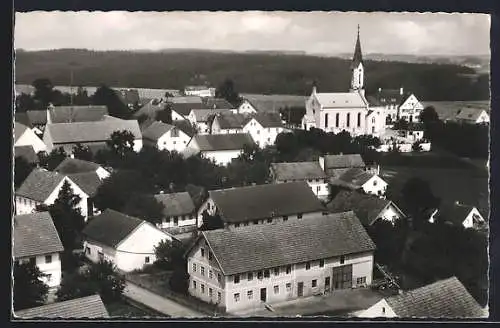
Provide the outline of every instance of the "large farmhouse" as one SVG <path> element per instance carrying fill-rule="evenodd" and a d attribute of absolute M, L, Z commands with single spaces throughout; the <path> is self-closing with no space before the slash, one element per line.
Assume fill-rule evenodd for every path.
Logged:
<path fill-rule="evenodd" d="M 320 214 L 313 219 L 288 221 L 280 224 L 251 226 L 233 230 L 215 230 L 202 232 L 194 244 L 187 252 L 189 280 L 189 294 L 208 303 L 216 304 L 229 312 L 260 307 L 270 304 L 337 290 L 370 285 L 372 280 L 374 244 L 353 212 L 324 216 Z"/>

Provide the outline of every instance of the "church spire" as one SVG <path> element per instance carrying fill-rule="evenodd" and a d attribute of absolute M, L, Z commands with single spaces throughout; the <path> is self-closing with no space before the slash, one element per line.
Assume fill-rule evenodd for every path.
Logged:
<path fill-rule="evenodd" d="M 363 62 L 362 55 L 360 40 L 360 27 L 358 23 L 357 28 L 357 39 L 356 43 L 355 48 L 352 65 L 352 68 L 355 68 L 359 66 L 359 64 Z"/>

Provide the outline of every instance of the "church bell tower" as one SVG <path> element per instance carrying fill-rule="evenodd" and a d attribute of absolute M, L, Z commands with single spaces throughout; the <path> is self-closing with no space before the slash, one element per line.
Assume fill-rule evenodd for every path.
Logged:
<path fill-rule="evenodd" d="M 357 34 L 357 38 L 353 58 L 351 65 L 352 76 L 351 81 L 351 92 L 364 92 L 364 71 L 362 55 L 360 40 L 359 27 L 359 23 L 358 25 Z"/>

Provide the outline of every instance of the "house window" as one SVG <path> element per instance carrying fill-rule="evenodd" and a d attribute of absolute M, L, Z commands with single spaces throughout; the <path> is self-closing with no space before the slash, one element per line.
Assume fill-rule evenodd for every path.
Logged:
<path fill-rule="evenodd" d="M 268 218 L 267 221 L 267 223 L 272 223 L 272 218 Z"/>
<path fill-rule="evenodd" d="M 262 271 L 258 271 L 258 274 L 257 275 L 259 280 L 261 280 L 263 277 L 263 272 Z"/>
<path fill-rule="evenodd" d="M 202 247 L 200 250 L 201 252 L 201 256 L 204 257 L 205 255 L 205 251 Z"/>
<path fill-rule="evenodd" d="M 172 129 L 171 132 L 171 137 L 179 137 L 179 131 L 176 129 Z"/>
<path fill-rule="evenodd" d="M 373 117 L 372 120 L 372 124 L 375 124 L 375 117 Z"/>
<path fill-rule="evenodd" d="M 366 282 L 366 277 L 358 277 L 356 280 L 356 284 L 359 285 L 364 285 Z"/>
<path fill-rule="evenodd" d="M 279 294 L 279 285 L 275 285 L 274 288 L 274 294 Z"/>
<path fill-rule="evenodd" d="M 32 265 L 36 265 L 36 257 L 33 257 L 29 258 L 29 263 Z"/>
<path fill-rule="evenodd" d="M 385 314 L 386 312 L 385 307 L 382 307 L 382 313 Z"/>
<path fill-rule="evenodd" d="M 274 274 L 275 276 L 279 275 L 280 271 L 279 267 L 275 267 L 277 268 L 274 268 Z"/>
<path fill-rule="evenodd" d="M 209 270 L 209 279 L 213 279 L 213 271 L 211 270 Z"/>
<path fill-rule="evenodd" d="M 241 225 L 238 223 L 236 223 L 235 226 L 237 228 Z"/>
<path fill-rule="evenodd" d="M 350 127 L 350 113 L 347 113 L 346 120 L 346 126 L 349 127 Z"/>
<path fill-rule="evenodd" d="M 310 266 L 310 262 L 306 262 L 305 269 L 308 270 L 309 270 L 311 265 Z"/>
<path fill-rule="evenodd" d="M 339 113 L 336 113 L 335 124 L 335 125 L 338 129 L 339 125 Z"/>
<path fill-rule="evenodd" d="M 211 288 L 209 288 L 209 297 L 212 298 L 213 296 L 213 289 Z"/>
<path fill-rule="evenodd" d="M 319 266 L 320 268 L 324 267 L 324 259 L 320 259 L 319 262 Z"/>
<path fill-rule="evenodd" d="M 173 217 L 174 222 L 174 226 L 177 226 L 178 224 L 178 217 L 176 216 Z"/>
<path fill-rule="evenodd" d="M 91 254 L 91 250 L 90 247 L 87 246 L 86 249 L 86 254 L 90 254 L 89 255 Z"/>
<path fill-rule="evenodd" d="M 204 294 L 205 290 L 205 285 L 203 284 L 201 284 L 201 293 Z"/>
<path fill-rule="evenodd" d="M 289 292 L 291 291 L 291 283 L 286 283 L 286 291 Z"/>
<path fill-rule="evenodd" d="M 270 277 L 270 273 L 269 269 L 265 269 L 267 270 L 264 270 L 264 276 L 265 278 L 269 278 Z"/>
<path fill-rule="evenodd" d="M 195 289 L 196 291 L 197 286 L 197 282 L 193 280 L 193 289 Z"/>
<path fill-rule="evenodd" d="M 235 302 L 239 302 L 240 300 L 240 294 L 239 293 L 235 293 L 234 296 L 234 300 Z"/>
<path fill-rule="evenodd" d="M 340 257 L 340 264 L 344 264 L 345 260 L 345 256 L 343 255 L 341 256 Z"/>
<path fill-rule="evenodd" d="M 248 292 L 247 290 L 247 295 L 248 299 L 253 299 L 253 292 L 254 291 L 250 290 Z"/>
<path fill-rule="evenodd" d="M 302 215 L 303 217 L 302 213 L 298 213 L 300 214 L 297 214 L 297 218 L 300 219 L 302 219 Z"/>
<path fill-rule="evenodd" d="M 52 261 L 52 255 L 46 255 L 45 258 L 45 263 L 51 263 Z"/>
<path fill-rule="evenodd" d="M 257 134 L 259 135 L 260 134 L 260 130 L 257 130 Z"/>
<path fill-rule="evenodd" d="M 240 276 L 239 275 L 235 275 L 234 278 L 234 283 L 236 284 L 240 282 Z"/>
<path fill-rule="evenodd" d="M 208 259 L 211 260 L 212 260 L 213 257 L 211 252 L 209 250 L 208 253 Z"/>
<path fill-rule="evenodd" d="M 200 272 L 203 277 L 205 274 L 205 268 L 202 266 L 201 265 Z"/>
<path fill-rule="evenodd" d="M 149 263 L 150 261 L 150 257 L 148 256 L 146 257 L 145 258 L 145 263 Z"/>
<path fill-rule="evenodd" d="M 218 292 L 217 297 L 217 302 L 220 303 L 221 301 L 221 292 Z"/>
<path fill-rule="evenodd" d="M 291 265 L 287 265 L 286 268 L 286 274 L 290 274 L 291 272 Z"/>
<path fill-rule="evenodd" d="M 247 275 L 247 277 L 248 281 L 252 281 L 253 279 L 253 273 L 251 272 L 250 271 Z"/>
<path fill-rule="evenodd" d="M 221 280 L 221 274 L 219 273 L 218 272 L 217 277 L 218 282 L 221 282 L 222 278 Z"/>
<path fill-rule="evenodd" d="M 357 126 L 360 127 L 361 125 L 361 113 L 358 113 L 357 118 Z"/>
<path fill-rule="evenodd" d="M 316 188 L 316 192 L 318 195 L 321 189 L 320 185 L 319 187 L 318 185 Z"/>
<path fill-rule="evenodd" d="M 325 124 L 324 122 L 325 128 L 328 128 L 328 114 L 325 114 L 325 119 L 324 117 L 325 120 Z"/>
<path fill-rule="evenodd" d="M 312 285 L 313 289 L 315 287 L 317 287 L 317 280 L 315 279 L 313 280 L 312 281 Z"/>
<path fill-rule="evenodd" d="M 247 222 L 243 224 L 245 225 L 243 226 L 248 226 L 250 224 Z"/>
<path fill-rule="evenodd" d="M 283 220 L 284 222 L 288 220 L 288 216 L 283 216 Z"/>
<path fill-rule="evenodd" d="M 257 225 L 259 223 L 258 220 L 254 220 L 253 223 L 255 225 Z"/>
<path fill-rule="evenodd" d="M 46 274 L 46 278 L 47 282 L 50 282 L 52 277 L 52 274 Z"/>
<path fill-rule="evenodd" d="M 374 180 L 373 183 L 374 186 L 378 185 L 377 184 L 377 180 Z"/>
<path fill-rule="evenodd" d="M 192 266 L 192 271 L 195 272 L 196 272 L 196 263 L 193 263 Z"/>

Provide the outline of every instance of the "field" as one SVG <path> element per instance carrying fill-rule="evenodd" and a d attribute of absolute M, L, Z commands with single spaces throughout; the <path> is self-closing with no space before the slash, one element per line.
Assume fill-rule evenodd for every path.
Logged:
<path fill-rule="evenodd" d="M 490 113 L 490 103 L 489 99 L 484 101 L 428 101 L 422 101 L 422 105 L 425 107 L 431 106 L 434 107 L 439 116 L 440 120 L 453 119 L 459 110 L 466 108 L 472 108 L 483 109 Z"/>
<path fill-rule="evenodd" d="M 419 168 L 403 166 L 385 166 L 381 168 L 381 176 L 385 180 L 396 190 L 400 190 L 406 181 L 412 177 L 419 177 L 428 181 L 434 194 L 441 199 L 442 203 L 450 204 L 458 200 L 462 203 L 476 206 L 485 217 L 488 217 L 489 209 L 489 201 L 488 178 L 487 172 L 472 168 L 433 168 L 429 167 L 423 168 Z"/>

